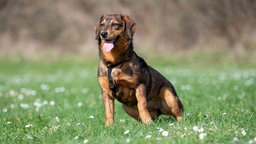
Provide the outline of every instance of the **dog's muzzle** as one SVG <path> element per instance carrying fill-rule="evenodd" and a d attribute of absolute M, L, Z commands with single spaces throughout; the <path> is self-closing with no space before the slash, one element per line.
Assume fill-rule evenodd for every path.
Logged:
<path fill-rule="evenodd" d="M 101 32 L 101 37 L 105 39 L 108 37 L 108 33 L 106 32 Z"/>

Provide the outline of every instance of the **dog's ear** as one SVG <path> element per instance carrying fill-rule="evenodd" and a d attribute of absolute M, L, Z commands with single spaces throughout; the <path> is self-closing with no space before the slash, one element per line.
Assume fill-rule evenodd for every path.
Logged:
<path fill-rule="evenodd" d="M 100 36 L 100 27 L 102 20 L 104 16 L 103 14 L 98 22 L 97 22 L 95 27 L 96 37 L 96 38 L 94 39 L 99 40 Z"/>
<path fill-rule="evenodd" d="M 124 23 L 124 36 L 128 39 L 132 39 L 135 32 L 135 28 L 136 24 L 135 23 L 129 16 L 125 15 L 121 15 L 121 17 Z"/>

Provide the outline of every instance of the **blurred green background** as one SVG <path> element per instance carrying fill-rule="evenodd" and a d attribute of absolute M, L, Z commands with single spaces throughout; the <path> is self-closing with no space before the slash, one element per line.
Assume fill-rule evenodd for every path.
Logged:
<path fill-rule="evenodd" d="M 231 61 L 237 60 L 249 63 L 255 63 L 256 59 L 256 1 L 252 0 L 216 0 L 212 1 L 198 0 L 147 0 L 143 1 L 127 0 L 46 0 L 41 1 L 27 0 L 0 0 L 0 57 L 7 57 L 45 58 L 62 56 L 72 54 L 87 58 L 89 56 L 97 59 L 98 55 L 97 44 L 95 40 L 95 24 L 102 14 L 118 13 L 127 14 L 136 22 L 136 31 L 134 39 L 135 50 L 147 57 L 159 56 L 168 58 L 178 56 L 188 57 L 192 54 L 206 55 L 202 51 L 209 53 L 225 53 L 224 59 Z M 217 60 L 219 55 L 213 58 L 213 62 Z"/>
<path fill-rule="evenodd" d="M 255 105 L 256 59 L 256 0 L 143 0 L 53 0 L 0 0 L 0 143 L 89 143 L 153 143 L 176 143 L 256 143 L 255 127 L 256 111 Z M 102 14 L 120 13 L 129 15 L 137 23 L 134 39 L 135 51 L 169 80 L 173 83 L 185 108 L 184 121 L 179 123 L 168 117 L 161 117 L 149 126 L 142 125 L 128 116 L 123 112 L 121 103 L 116 102 L 116 124 L 111 128 L 104 128 L 105 121 L 99 85 L 97 81 L 98 47 L 95 38 L 95 25 Z M 163 136 L 160 130 L 168 131 L 170 136 Z"/>

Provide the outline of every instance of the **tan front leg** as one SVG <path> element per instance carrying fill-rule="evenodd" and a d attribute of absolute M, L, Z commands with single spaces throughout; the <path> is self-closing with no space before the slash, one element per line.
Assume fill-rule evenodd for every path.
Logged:
<path fill-rule="evenodd" d="M 102 98 L 104 106 L 104 109 L 106 121 L 105 125 L 106 127 L 112 125 L 114 121 L 114 99 L 115 98 L 111 97 L 111 90 L 109 89 L 109 85 L 107 77 L 99 77 L 98 79 L 101 86 L 102 94 Z"/>
<path fill-rule="evenodd" d="M 143 123 L 148 124 L 152 122 L 152 119 L 149 112 L 147 108 L 146 90 L 146 88 L 144 84 L 140 84 L 136 89 L 136 96 L 138 103 L 137 105 L 139 113 L 140 118 Z"/>
<path fill-rule="evenodd" d="M 106 120 L 105 126 L 107 127 L 113 124 L 114 120 L 114 98 L 109 97 L 106 93 L 103 93 L 102 95 L 102 99 L 103 101 L 105 114 Z"/>

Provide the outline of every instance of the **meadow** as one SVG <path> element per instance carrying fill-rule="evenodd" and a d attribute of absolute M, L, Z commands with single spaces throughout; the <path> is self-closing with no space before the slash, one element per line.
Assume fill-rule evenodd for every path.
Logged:
<path fill-rule="evenodd" d="M 256 101 L 256 72 L 255 65 L 247 64 L 242 61 L 238 62 L 224 62 L 225 56 L 217 56 L 223 59 L 211 59 L 212 55 L 198 57 L 196 56 L 189 60 L 182 58 L 157 58 L 147 59 L 148 63 L 159 71 L 173 83 L 182 102 L 185 108 L 184 119 L 182 122 L 178 122 L 172 117 L 166 116 L 162 116 L 148 126 L 134 120 L 125 114 L 120 103 L 116 101 L 115 118 L 115 124 L 107 128 L 104 127 L 105 120 L 99 86 L 97 80 L 97 59 L 91 60 L 66 58 L 62 58 L 53 60 L 49 59 L 31 60 L 20 58 L 1 58 L 0 63 L 0 143 L 6 144 L 21 143 L 70 144 L 97 143 L 115 144 L 132 143 L 140 144 L 145 143 L 162 143 L 160 144 L 178 143 L 182 144 L 187 143 L 256 143 L 256 109 L 255 105 Z"/>

